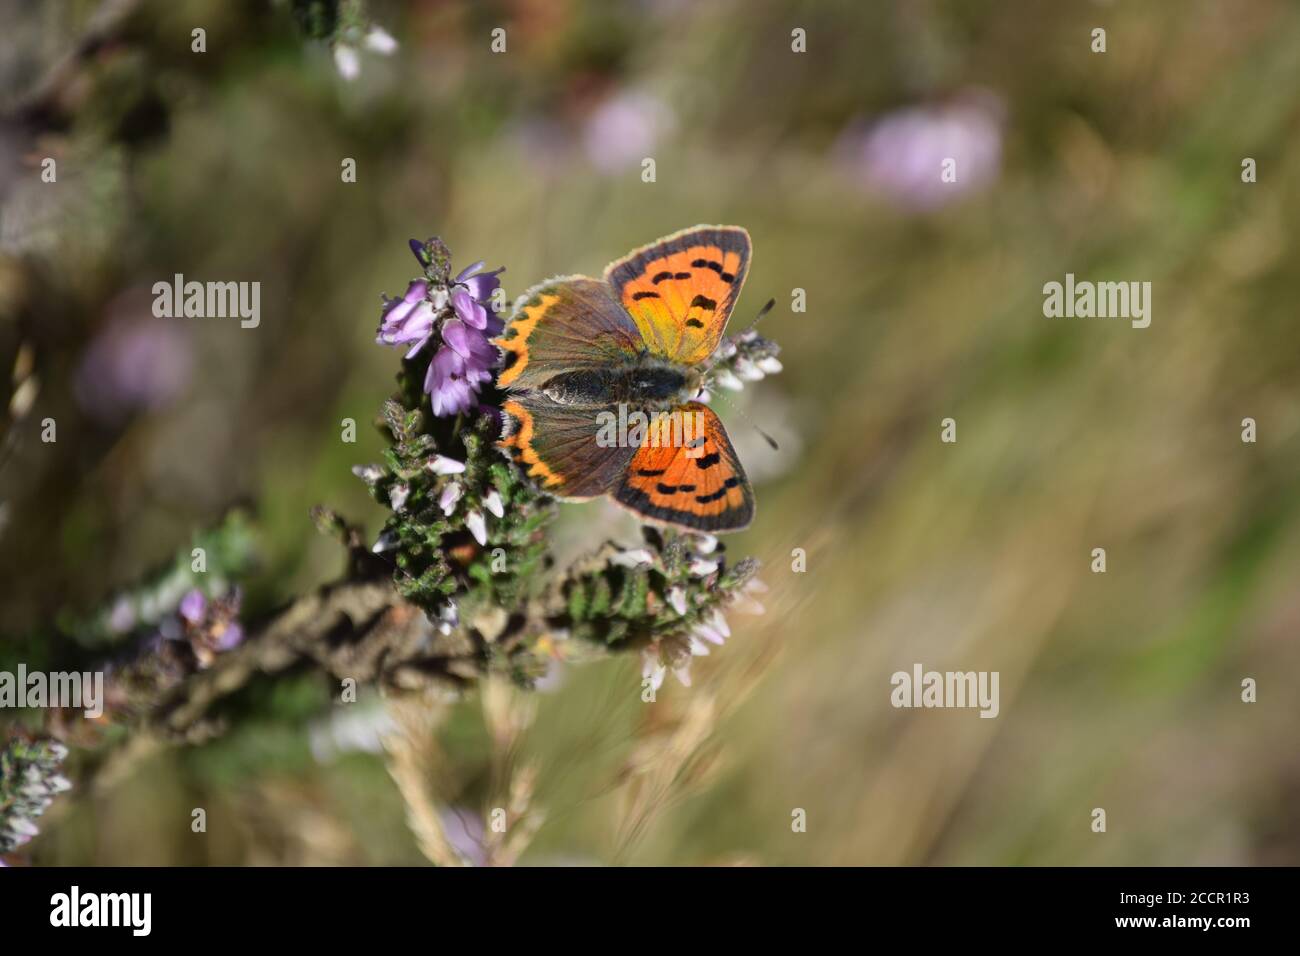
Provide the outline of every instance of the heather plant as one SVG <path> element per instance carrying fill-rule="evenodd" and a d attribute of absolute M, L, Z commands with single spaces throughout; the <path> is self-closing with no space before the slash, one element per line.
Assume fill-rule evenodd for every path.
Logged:
<path fill-rule="evenodd" d="M 501 269 L 484 271 L 482 261 L 454 273 L 448 246 L 436 238 L 410 244 L 421 272 L 399 297 L 383 297 L 376 343 L 404 348 L 393 392 L 373 420 L 386 442 L 382 460 L 352 468 L 388 516 L 374 535 L 323 505 L 311 511 L 318 529 L 338 539 L 347 561 L 341 578 L 260 620 L 244 620 L 242 579 L 256 567 L 256 529 L 241 512 L 194 542 L 169 567 L 91 616 L 61 620 L 60 629 L 86 647 L 101 649 L 110 703 L 101 725 L 87 727 L 57 711 L 39 718 L 37 729 L 53 736 L 42 743 L 15 745 L 2 785 L 14 791 L 64 750 L 52 737 L 138 756 L 170 743 L 199 742 L 224 733 L 233 720 L 224 703 L 251 681 L 313 669 L 329 675 L 349 703 L 359 685 L 373 685 L 388 699 L 406 736 L 435 733 L 446 704 L 483 688 L 485 718 L 498 742 L 523 732 L 531 711 L 519 701 L 558 663 L 575 664 L 612 654 L 638 654 L 642 660 L 642 699 L 652 702 L 668 671 L 689 687 L 691 662 L 728 638 L 727 610 L 737 604 L 756 610 L 757 560 L 732 560 L 715 536 L 646 524 L 635 541 L 605 541 L 569 564 L 557 563 L 547 533 L 561 505 L 536 487 L 498 447 L 503 425 L 494 377 L 501 360 L 492 339 L 508 326 L 497 312 Z M 453 848 L 412 754 L 421 743 L 389 738 L 387 745 L 420 847 L 434 862 L 475 862 L 476 854 Z M 734 389 L 780 369 L 775 344 L 748 330 L 718 346 L 704 386 Z M 529 804 L 534 767 L 511 776 L 503 801 L 516 819 L 533 821 L 482 858 L 497 863 L 516 860 L 542 817 Z M 53 789 L 41 782 L 40 800 L 0 804 L 0 828 L 29 839 Z"/>

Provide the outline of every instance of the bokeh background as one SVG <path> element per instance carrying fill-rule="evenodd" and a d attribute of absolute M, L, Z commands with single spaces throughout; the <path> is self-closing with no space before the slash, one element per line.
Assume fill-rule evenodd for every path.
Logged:
<path fill-rule="evenodd" d="M 454 707 L 427 767 L 448 836 L 471 859 L 504 764 L 527 769 L 535 832 L 518 861 L 629 864 L 1271 864 L 1300 862 L 1300 512 L 1300 337 L 1296 331 L 1300 156 L 1300 8 L 1287 0 L 1124 3 L 592 0 L 370 2 L 366 12 L 399 42 L 392 55 L 360 50 L 358 76 L 343 77 L 327 44 L 303 37 L 284 2 L 4 0 L 0 48 L 0 361 L 33 382 L 7 421 L 0 477 L 0 634 L 31 661 L 59 659 L 53 623 L 101 606 L 238 506 L 251 516 L 259 561 L 245 583 L 250 617 L 339 573 L 338 547 L 312 529 L 308 507 L 326 502 L 374 531 L 383 516 L 349 468 L 378 456 L 382 438 L 366 425 L 391 387 L 398 353 L 373 345 L 381 293 L 397 294 L 416 270 L 406 240 L 441 234 L 461 264 L 503 265 L 511 297 L 550 274 L 598 271 L 629 249 L 696 222 L 744 224 L 755 253 L 736 323 L 777 299 L 760 330 L 781 343 L 785 373 L 749 388 L 720 409 L 757 486 L 758 520 L 728 548 L 764 560 L 765 615 L 734 617 L 729 644 L 696 664 L 692 689 L 667 684 L 653 707 L 640 703 L 639 661 L 621 658 L 561 671 L 526 698 L 498 688 Z M 393 720 L 375 700 L 345 712 L 310 681 L 268 688 L 248 718 L 211 744 L 159 753 L 59 799 L 28 857 L 37 864 L 423 863 L 379 740 Z M 152 318 L 150 286 L 174 275 L 261 282 L 262 324 Z M 1002 713 L 891 708 L 889 676 L 918 662 L 933 670 L 999 670 Z M 1070 272 L 1082 279 L 1151 281 L 1153 322 L 1043 318 L 1041 286 Z M 557 537 L 570 544 L 631 531 L 605 504 L 568 506 Z M 523 712 L 525 728 L 503 753 L 495 728 Z M 362 423 L 356 445 L 339 441 L 343 417 Z M 940 161 L 957 158 L 958 183 L 939 182 Z M 191 833 L 191 808 L 207 809 L 208 833 Z M 40 182 L 45 156 L 57 159 L 58 184 Z M 1107 549 L 1107 573 L 1089 572 L 1094 547 Z M 1242 443 L 1242 418 L 1258 421 L 1258 442 Z M 939 442 L 945 417 L 957 420 L 957 443 Z M 1258 680 L 1258 703 L 1241 702 L 1245 677 Z M 1244 157 L 1258 162 L 1258 183 L 1241 182 Z M 57 443 L 39 441 L 45 417 L 57 420 Z M 192 28 L 206 29 L 206 53 L 191 53 Z M 1091 52 L 1093 28 L 1107 30 L 1107 52 Z M 1090 830 L 1094 807 L 1108 813 L 1106 834 Z M 747 418 L 779 438 L 770 453 Z M 506 29 L 506 52 L 491 52 L 493 29 Z"/>

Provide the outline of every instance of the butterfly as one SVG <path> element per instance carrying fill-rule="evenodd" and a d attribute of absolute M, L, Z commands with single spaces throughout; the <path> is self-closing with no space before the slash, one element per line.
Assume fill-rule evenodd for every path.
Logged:
<path fill-rule="evenodd" d="M 693 400 L 703 386 L 706 364 L 718 345 L 746 277 L 751 253 L 750 237 L 743 227 L 701 225 L 669 235 L 608 265 L 601 280 L 575 274 L 551 279 L 527 291 L 497 344 L 504 354 L 497 384 L 506 390 L 503 434 L 498 444 L 542 490 L 564 500 L 583 500 L 606 495 L 649 521 L 706 532 L 736 531 L 748 526 L 754 514 L 754 494 L 720 419 L 706 404 Z M 626 441 L 608 441 L 610 422 L 635 421 L 637 412 L 662 428 L 626 429 Z"/>

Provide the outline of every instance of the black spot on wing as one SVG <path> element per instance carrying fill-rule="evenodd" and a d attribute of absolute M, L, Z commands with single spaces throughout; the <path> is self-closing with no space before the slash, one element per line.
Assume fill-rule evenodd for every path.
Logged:
<path fill-rule="evenodd" d="M 656 488 L 657 492 L 662 495 L 672 495 L 682 491 L 688 493 L 696 491 L 696 486 L 692 484 L 670 485 L 660 482 Z"/>
<path fill-rule="evenodd" d="M 663 271 L 656 274 L 652 279 L 652 283 L 656 284 L 674 278 L 674 273 L 667 271 Z"/>
<path fill-rule="evenodd" d="M 632 299 L 635 301 L 647 298 L 659 298 L 658 292 L 648 291 L 640 291 L 633 294 Z"/>
<path fill-rule="evenodd" d="M 697 468 L 704 470 L 712 467 L 718 464 L 721 458 L 720 453 L 714 452 L 702 456 L 695 460 Z"/>
<path fill-rule="evenodd" d="M 710 311 L 716 310 L 717 305 L 716 301 L 698 293 L 691 302 L 689 308 L 694 308 L 698 307 Z"/>
<path fill-rule="evenodd" d="M 724 271 L 721 263 L 714 260 L 708 260 L 700 258 L 693 261 L 692 266 L 696 268 L 707 268 L 717 273 L 721 281 L 731 284 L 735 279 L 735 275 L 729 272 Z"/>
<path fill-rule="evenodd" d="M 696 495 L 695 500 L 702 504 L 710 503 L 724 497 L 729 489 L 736 487 L 739 483 L 738 479 L 734 476 L 728 478 L 718 490 L 712 493 L 704 495 Z"/>

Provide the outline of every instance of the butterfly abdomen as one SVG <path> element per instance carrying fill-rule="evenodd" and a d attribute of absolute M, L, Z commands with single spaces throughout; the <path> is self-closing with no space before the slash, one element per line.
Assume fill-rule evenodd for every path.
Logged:
<path fill-rule="evenodd" d="M 588 369 L 561 373 L 552 377 L 545 382 L 541 389 L 542 394 L 556 404 L 570 406 L 589 406 L 605 404 L 617 383 L 618 374 L 614 370 L 602 369 Z"/>

